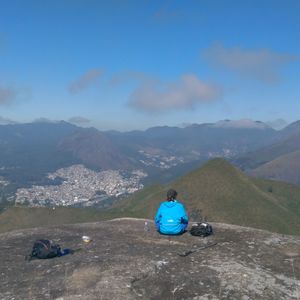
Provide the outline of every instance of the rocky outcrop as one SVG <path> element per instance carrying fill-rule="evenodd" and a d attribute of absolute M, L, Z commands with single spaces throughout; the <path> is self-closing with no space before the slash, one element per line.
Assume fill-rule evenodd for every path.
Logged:
<path fill-rule="evenodd" d="M 300 299 L 300 237 L 279 235 L 260 230 L 222 224 L 213 224 L 215 234 L 206 238 L 194 237 L 187 233 L 171 237 L 159 235 L 151 222 L 149 231 L 144 231 L 144 219 L 118 219 L 104 222 L 22 230 L 0 234 L 0 253 L 1 257 L 0 274 L 0 299 L 58 299 L 62 300 L 85 299 L 241 299 Z M 24 256 L 30 252 L 33 242 L 39 238 L 53 239 L 63 247 L 81 250 L 72 255 L 46 260 L 25 261 Z M 94 241 L 84 246 L 81 237 L 88 234 Z"/>

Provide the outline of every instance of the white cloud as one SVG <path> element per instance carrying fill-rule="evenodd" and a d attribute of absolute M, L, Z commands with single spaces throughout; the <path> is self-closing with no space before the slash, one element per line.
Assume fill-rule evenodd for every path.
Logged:
<path fill-rule="evenodd" d="M 1 116 L 0 117 L 0 125 L 15 124 L 16 124 L 16 122 L 9 119 L 5 118 Z"/>
<path fill-rule="evenodd" d="M 71 117 L 68 121 L 68 122 L 76 124 L 84 124 L 89 123 L 92 121 L 88 119 L 80 116 L 73 116 L 75 117 Z"/>
<path fill-rule="evenodd" d="M 124 72 L 117 74 L 116 74 L 109 80 L 109 84 L 113 86 L 118 86 L 132 80 L 145 81 L 149 80 L 153 80 L 151 77 L 141 72 L 131 71 L 126 71 L 128 72 Z"/>
<path fill-rule="evenodd" d="M 103 74 L 103 71 L 99 69 L 93 69 L 88 71 L 83 75 L 83 76 L 76 80 L 71 83 L 68 88 L 70 93 L 73 94 L 74 94 L 78 93 L 87 88 L 92 84 L 96 82 L 99 77 Z"/>
<path fill-rule="evenodd" d="M 164 82 L 157 80 L 144 79 L 136 89 L 130 96 L 129 101 L 130 106 L 136 109 L 148 112 L 161 112 L 169 110 L 184 109 L 192 109 L 199 103 L 210 102 L 221 98 L 222 94 L 221 88 L 212 84 L 207 83 L 199 79 L 194 74 L 185 74 L 180 79 L 175 82 Z"/>
<path fill-rule="evenodd" d="M 267 124 L 271 127 L 275 129 L 279 130 L 283 128 L 287 125 L 289 124 L 283 119 L 277 119 L 275 120 L 274 120 L 266 122 L 266 124 Z"/>
<path fill-rule="evenodd" d="M 43 117 L 38 117 L 40 118 L 36 118 L 36 119 L 32 121 L 35 123 L 56 123 L 60 121 L 57 121 L 53 120 Z"/>
<path fill-rule="evenodd" d="M 277 53 L 269 49 L 260 49 L 256 50 L 244 49 L 240 47 L 226 48 L 221 44 L 217 44 L 203 51 L 203 57 L 213 64 L 215 67 L 219 68 L 221 67 L 236 72 L 240 75 L 262 81 L 268 83 L 272 83 L 277 82 L 280 78 L 280 68 L 289 63 L 294 61 L 299 60 L 299 56 L 281 53 Z"/>
<path fill-rule="evenodd" d="M 262 122 L 258 121 L 254 121 L 250 119 L 242 119 L 238 120 L 225 120 L 219 121 L 213 125 L 212 124 L 213 127 L 228 128 L 240 128 L 259 129 L 264 129 L 269 128 L 269 126 Z"/>

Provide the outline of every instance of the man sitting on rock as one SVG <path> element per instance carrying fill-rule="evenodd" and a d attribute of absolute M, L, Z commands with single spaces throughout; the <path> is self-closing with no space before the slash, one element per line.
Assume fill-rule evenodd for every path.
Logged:
<path fill-rule="evenodd" d="M 171 235 L 177 235 L 183 233 L 186 229 L 188 225 L 188 217 L 185 210 L 184 205 L 177 200 L 176 201 L 177 193 L 174 189 L 170 189 L 167 193 L 167 201 L 161 203 L 155 217 L 155 222 L 157 230 L 162 234 Z"/>

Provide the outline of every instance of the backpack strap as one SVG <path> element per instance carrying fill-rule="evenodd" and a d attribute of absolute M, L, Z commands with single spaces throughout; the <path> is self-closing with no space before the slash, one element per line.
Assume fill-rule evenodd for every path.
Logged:
<path fill-rule="evenodd" d="M 38 244 L 42 244 L 45 248 L 49 250 L 51 245 L 51 243 L 49 240 L 49 247 L 43 240 L 39 240 L 35 242 L 35 244 L 38 243 Z"/>

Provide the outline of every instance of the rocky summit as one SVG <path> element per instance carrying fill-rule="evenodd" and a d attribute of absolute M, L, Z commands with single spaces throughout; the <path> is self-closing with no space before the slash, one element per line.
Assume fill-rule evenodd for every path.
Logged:
<path fill-rule="evenodd" d="M 157 233 L 152 222 L 148 221 L 150 225 L 145 231 L 145 219 L 117 219 L 103 222 L 21 230 L 0 234 L 0 253 L 1 257 L 0 274 L 0 300 L 16 299 L 53 299 L 62 300 L 85 299 L 241 299 L 300 299 L 300 237 L 275 234 L 265 231 L 213 222 L 214 234 L 206 238 L 191 236 L 188 232 L 180 236 L 164 236 Z M 74 254 L 50 259 L 25 261 L 24 256 L 29 253 L 35 240 L 41 238 L 51 239 L 60 244 L 62 248 L 69 248 L 77 250 Z M 82 240 L 83 234 L 92 237 L 92 242 L 84 244 Z"/>

